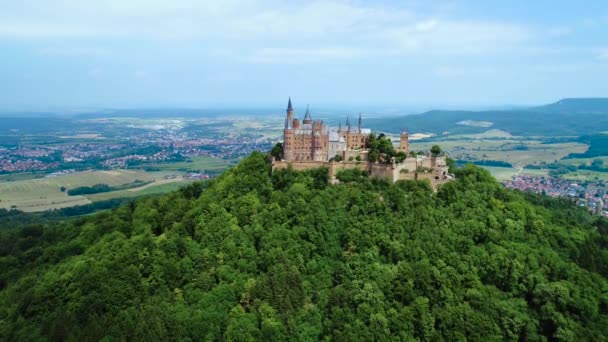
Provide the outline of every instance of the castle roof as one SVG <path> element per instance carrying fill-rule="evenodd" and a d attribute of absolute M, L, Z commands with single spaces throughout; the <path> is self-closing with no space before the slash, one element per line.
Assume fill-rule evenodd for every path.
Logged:
<path fill-rule="evenodd" d="M 287 111 L 293 111 L 292 102 L 291 104 L 291 99 L 289 96 Z"/>
<path fill-rule="evenodd" d="M 312 120 L 311 117 L 309 109 L 309 108 L 308 104 L 307 107 L 305 115 L 304 120 Z"/>

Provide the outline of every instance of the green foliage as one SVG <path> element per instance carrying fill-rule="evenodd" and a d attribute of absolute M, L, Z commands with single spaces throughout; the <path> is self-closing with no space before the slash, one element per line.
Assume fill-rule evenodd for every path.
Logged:
<path fill-rule="evenodd" d="M 608 222 L 568 202 L 504 189 L 487 171 L 471 165 L 455 170 L 457 180 L 444 185 L 434 194 L 428 182 L 400 181 L 393 185 L 370 179 L 354 169 L 340 173 L 344 183 L 336 186 L 327 186 L 327 169 L 298 172 L 288 169 L 271 172 L 264 154 L 256 153 L 211 182 L 197 183 L 167 195 L 141 199 L 113 210 L 59 222 L 35 222 L 0 230 L 0 335 L 5 340 L 318 340 L 603 340 L 608 334 Z M 16 214 L 0 211 L 1 222 Z"/>
<path fill-rule="evenodd" d="M 441 153 L 442 152 L 440 146 L 438 145 L 433 145 L 430 150 L 431 154 L 434 156 L 439 156 Z"/>
<path fill-rule="evenodd" d="M 503 167 L 512 168 L 513 166 L 512 164 L 504 161 L 498 160 L 489 160 L 485 159 L 483 160 L 472 161 L 464 160 L 458 160 L 457 163 L 460 164 L 465 165 L 463 164 L 471 163 L 475 165 L 485 166 L 496 167 Z"/>
<path fill-rule="evenodd" d="M 590 145 L 589 149 L 583 153 L 573 153 L 569 154 L 566 158 L 587 158 L 608 155 L 608 134 L 596 134 L 592 135 L 584 135 L 579 138 L 579 142 L 584 143 Z"/>
<path fill-rule="evenodd" d="M 72 189 L 67 190 L 67 194 L 70 196 L 83 195 L 100 193 L 128 189 L 142 186 L 151 183 L 151 181 L 136 180 L 130 183 L 118 186 L 110 186 L 107 184 L 96 184 L 92 186 L 85 186 L 79 187 Z M 62 192 L 66 190 L 63 186 Z"/>
<path fill-rule="evenodd" d="M 335 156 L 330 159 L 330 161 L 334 161 L 339 162 L 343 160 L 343 157 L 340 155 L 336 154 Z"/>
<path fill-rule="evenodd" d="M 370 161 L 375 162 L 382 158 L 382 162 L 391 163 L 391 158 L 395 156 L 396 154 L 392 141 L 383 134 L 380 134 L 377 138 L 374 134 L 370 134 L 368 145 L 369 150 L 369 154 L 368 156 Z"/>
<path fill-rule="evenodd" d="M 365 171 L 366 170 L 354 169 L 344 169 L 346 170 L 341 170 L 336 173 L 336 178 L 340 181 L 345 183 L 352 182 L 361 182 L 367 180 L 369 177 L 369 172 Z"/>
<path fill-rule="evenodd" d="M 68 195 L 71 196 L 100 193 L 112 191 L 112 187 L 111 187 L 107 184 L 96 184 L 92 186 L 88 186 L 78 187 L 73 189 L 69 189 L 67 192 Z"/>
<path fill-rule="evenodd" d="M 280 142 L 276 143 L 271 150 L 270 155 L 274 157 L 276 161 L 277 160 L 282 160 L 283 154 L 283 144 Z"/>

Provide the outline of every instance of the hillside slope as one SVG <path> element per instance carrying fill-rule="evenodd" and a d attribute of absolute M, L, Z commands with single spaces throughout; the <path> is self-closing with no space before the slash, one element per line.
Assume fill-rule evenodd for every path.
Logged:
<path fill-rule="evenodd" d="M 566 202 L 521 194 L 503 188 L 484 170 L 471 166 L 457 171 L 458 180 L 442 187 L 435 195 L 425 183 L 408 182 L 391 185 L 360 176 L 352 183 L 329 187 L 325 170 L 296 173 L 285 169 L 271 176 L 263 155 L 256 153 L 209 184 L 189 186 L 166 196 L 141 200 L 108 212 L 59 223 L 2 229 L 0 239 L 0 337 L 7 340 L 55 339 L 94 340 L 105 338 L 136 340 L 316 340 L 326 338 L 338 341 L 375 340 L 487 340 L 510 339 L 600 340 L 608 334 L 608 223 Z"/>

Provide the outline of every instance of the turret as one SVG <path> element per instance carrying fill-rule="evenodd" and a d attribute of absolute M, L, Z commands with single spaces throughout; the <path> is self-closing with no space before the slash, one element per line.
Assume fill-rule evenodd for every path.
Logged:
<path fill-rule="evenodd" d="M 293 124 L 294 114 L 290 97 L 288 101 L 288 106 L 286 110 L 285 128 L 286 130 L 289 129 L 293 128 Z"/>
<path fill-rule="evenodd" d="M 409 135 L 407 129 L 406 129 L 402 131 L 400 135 L 400 141 L 399 150 L 405 152 L 407 155 L 409 152 Z"/>
<path fill-rule="evenodd" d="M 309 107 L 307 104 L 307 108 L 303 122 L 303 124 L 311 124 L 312 122 L 311 116 L 310 114 Z"/>
<path fill-rule="evenodd" d="M 283 152 L 283 160 L 293 160 L 294 156 L 294 132 L 293 128 L 294 118 L 294 114 L 291 100 L 289 97 L 288 105 L 286 110 L 285 127 L 284 131 Z"/>

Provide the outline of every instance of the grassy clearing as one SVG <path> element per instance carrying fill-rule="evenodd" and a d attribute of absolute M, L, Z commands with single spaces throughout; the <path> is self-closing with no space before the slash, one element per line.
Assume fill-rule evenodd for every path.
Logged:
<path fill-rule="evenodd" d="M 84 186 L 90 186 L 102 183 L 112 186 L 117 186 L 131 183 L 137 180 L 153 182 L 162 181 L 169 172 L 150 172 L 127 170 L 114 170 L 110 171 L 87 171 L 56 177 L 42 178 L 0 183 L 0 208 L 9 208 L 13 207 L 25 211 L 41 211 L 91 203 L 89 199 L 83 196 L 68 196 L 66 192 L 61 191 L 62 186 L 68 189 Z"/>

